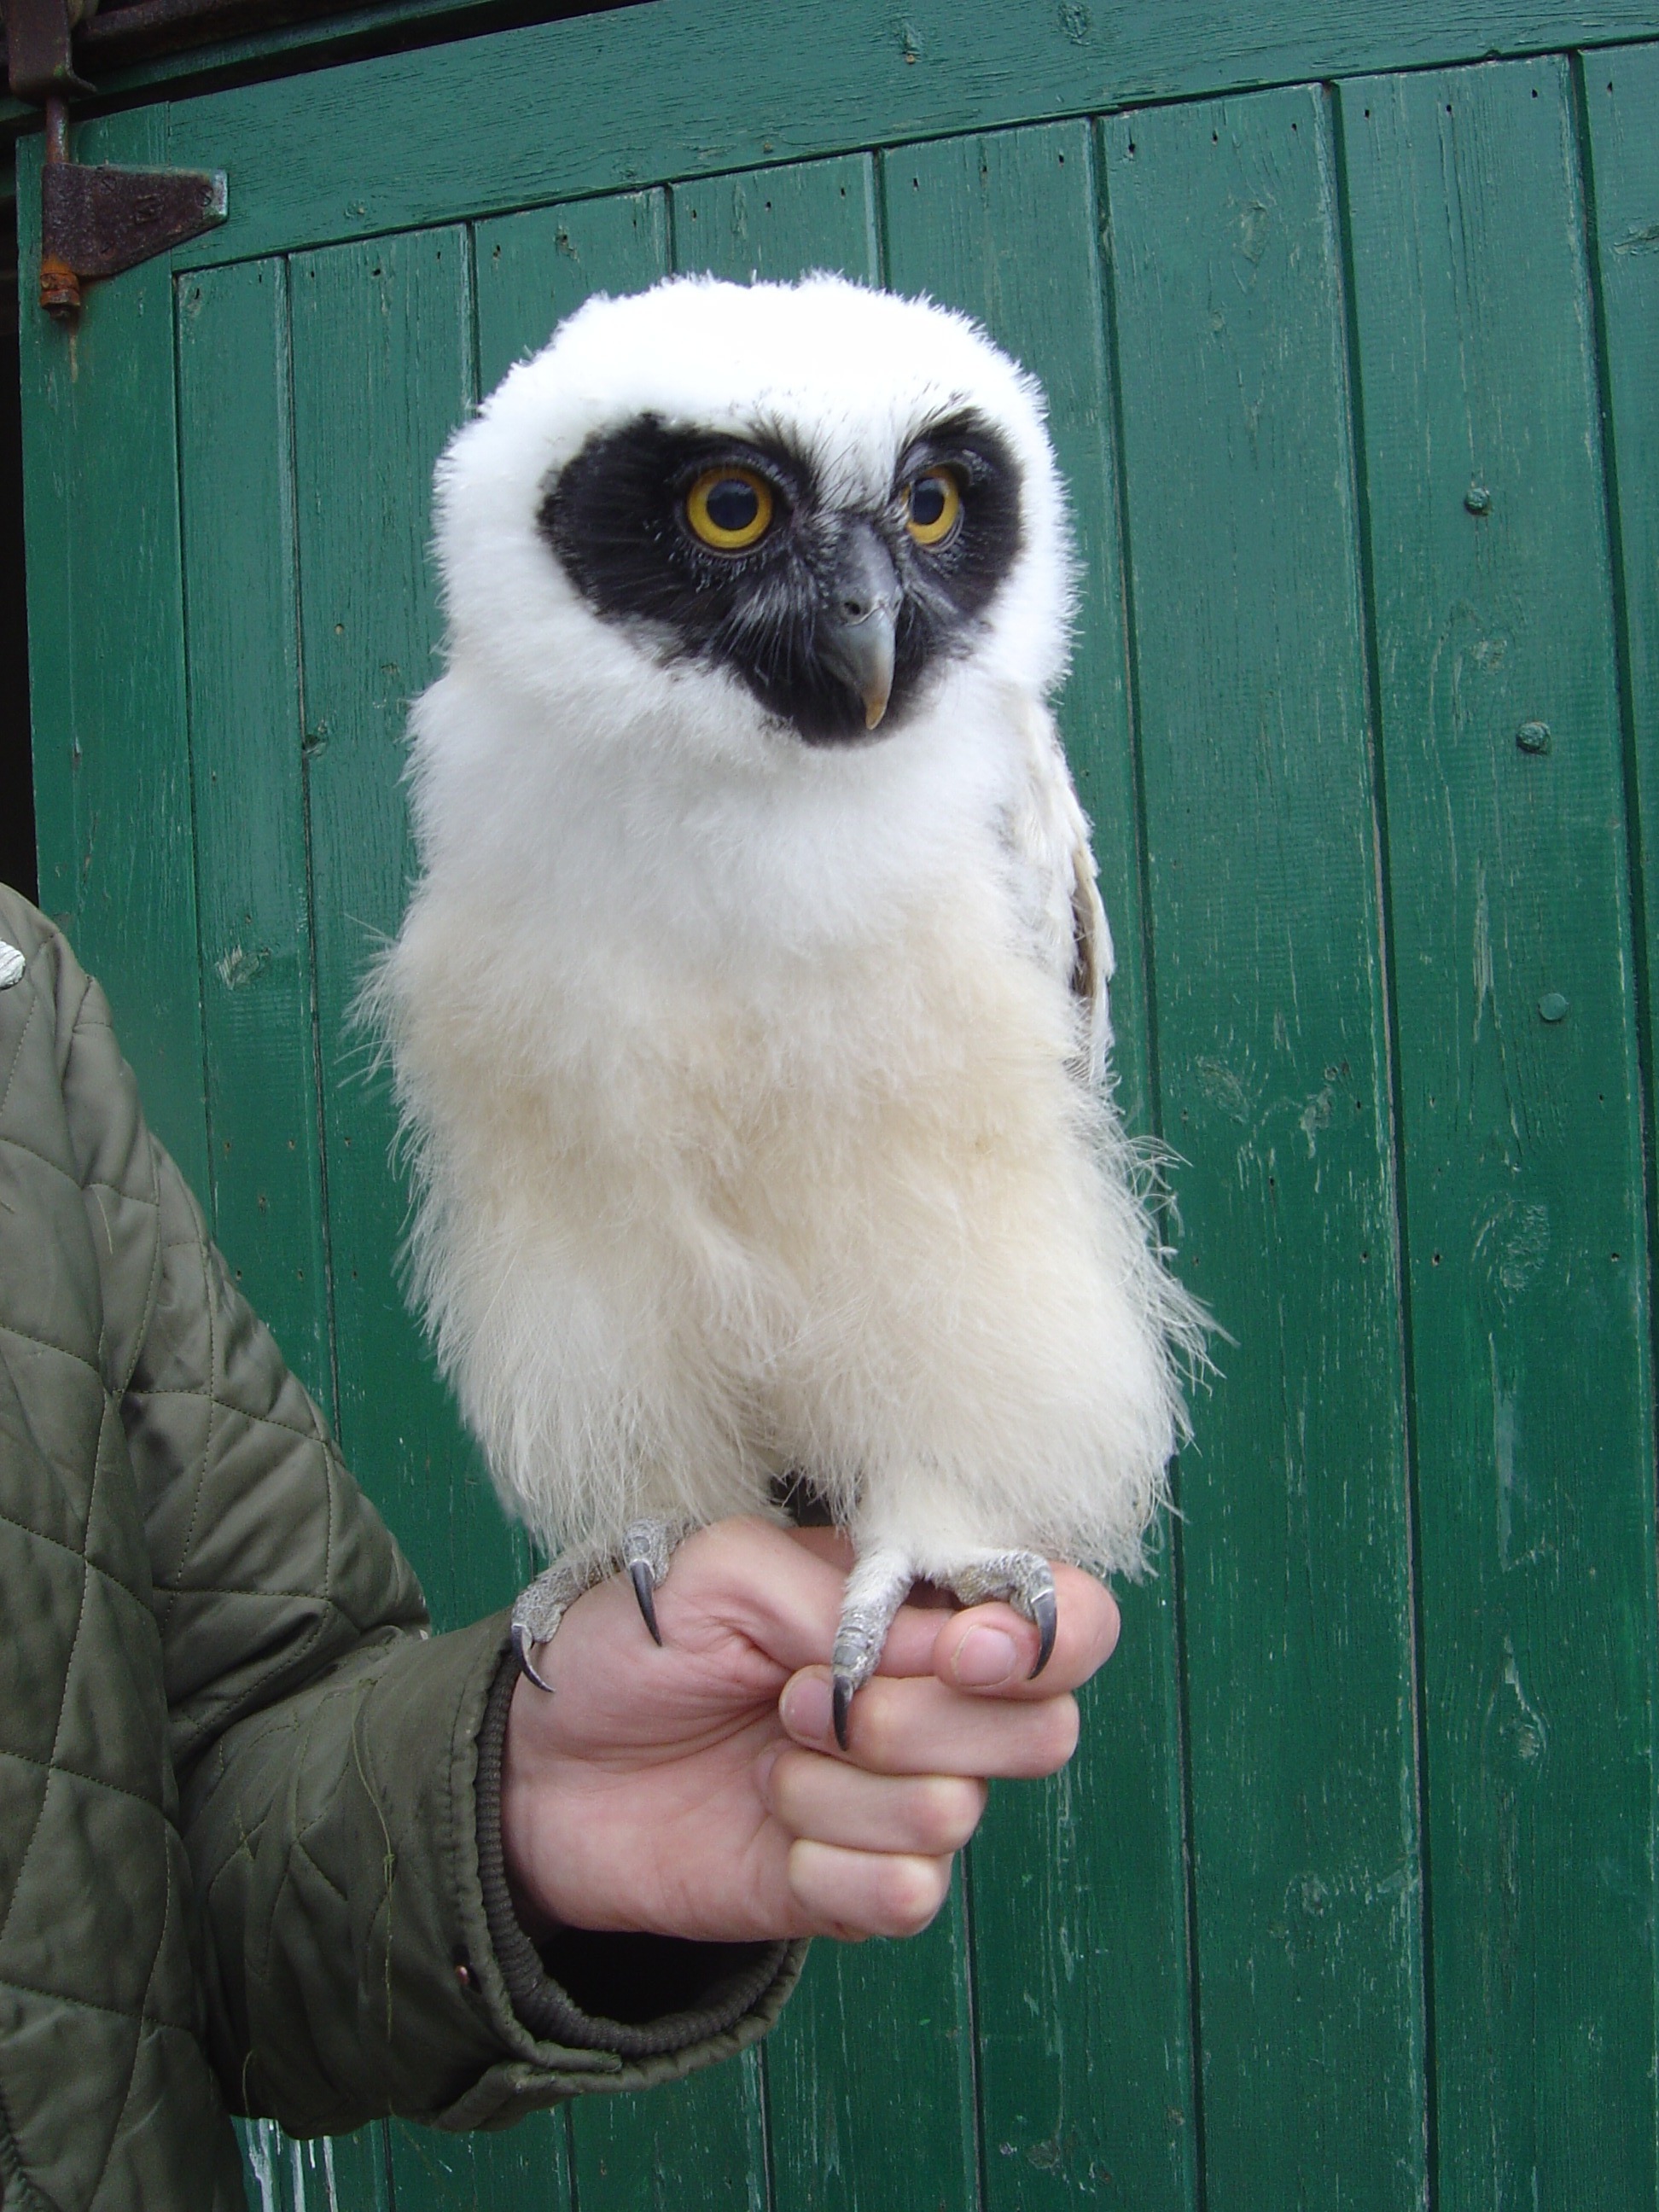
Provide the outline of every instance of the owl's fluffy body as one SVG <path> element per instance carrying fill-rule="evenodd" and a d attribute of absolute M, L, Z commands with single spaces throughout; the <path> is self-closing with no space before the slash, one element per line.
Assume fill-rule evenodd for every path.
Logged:
<path fill-rule="evenodd" d="M 770 1506 L 774 1478 L 804 1474 L 866 1551 L 893 1547 L 941 1577 L 974 1553 L 1024 1547 L 1107 1570 L 1133 1570 L 1182 1422 L 1169 1347 L 1190 1332 L 1192 1310 L 1160 1266 L 1133 1160 L 1103 1086 L 1079 1071 L 1103 1049 L 1107 941 L 1093 903 L 1097 991 L 1075 994 L 1081 822 L 1042 702 L 1065 663 L 1069 573 L 1061 495 L 1034 386 L 968 322 L 936 308 L 819 278 L 790 289 L 680 282 L 580 312 L 455 440 L 439 472 L 438 538 L 450 624 L 447 670 L 415 708 L 413 779 L 422 875 L 404 930 L 372 989 L 389 1037 L 417 1177 L 413 1277 L 446 1366 L 506 1497 L 550 1546 L 611 1550 L 641 1515 L 697 1523 Z M 890 501 L 896 462 L 916 432 L 969 404 L 997 425 L 1022 471 L 1022 543 L 1009 574 L 964 649 L 945 660 L 900 729 L 864 744 L 805 745 L 727 673 L 667 654 L 648 630 L 599 620 L 554 561 L 536 520 L 545 486 L 597 431 L 634 415 L 790 441 L 849 508 Z"/>

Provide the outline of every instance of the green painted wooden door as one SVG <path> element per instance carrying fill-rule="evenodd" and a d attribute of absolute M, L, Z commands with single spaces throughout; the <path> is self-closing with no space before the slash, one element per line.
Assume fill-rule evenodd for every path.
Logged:
<path fill-rule="evenodd" d="M 1659 785 L 1659 48 L 1638 9 L 1468 10 L 1449 28 L 1406 5 L 1279 8 L 1242 40 L 1221 8 L 736 4 L 641 8 L 124 113 L 86 128 L 82 157 L 216 164 L 231 176 L 226 228 L 94 293 L 79 334 L 26 331 L 31 597 L 42 894 L 107 982 L 158 1125 L 210 1205 L 219 1238 L 421 1569 L 441 1626 L 505 1601 L 526 1569 L 400 1305 L 389 1108 L 350 1024 L 352 996 L 407 887 L 402 726 L 439 636 L 425 545 L 430 464 L 479 394 L 584 296 L 696 268 L 748 279 L 825 267 L 965 305 L 1045 380 L 1087 575 L 1062 725 L 1090 811 L 1119 947 L 1119 1077 L 1131 1119 L 1177 1154 L 1179 1264 L 1226 1330 L 1156 1577 L 1125 1595 L 1122 1647 L 1087 1701 L 1083 1751 L 1054 1784 L 1000 1793 L 944 1916 L 912 1945 L 816 1949 L 802 1990 L 764 2051 L 646 2100 L 605 2100 L 475 2143 L 397 2124 L 325 2146 L 246 2131 L 256 2202 L 284 2205 L 882 2211 L 1649 2207 L 1656 2204 L 1651 1074 Z"/>

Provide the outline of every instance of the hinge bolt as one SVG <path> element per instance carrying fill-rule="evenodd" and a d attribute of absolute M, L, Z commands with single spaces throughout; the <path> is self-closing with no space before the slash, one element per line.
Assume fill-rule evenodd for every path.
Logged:
<path fill-rule="evenodd" d="M 71 320 L 79 314 L 82 304 L 80 283 L 76 272 L 59 258 L 43 257 L 40 269 L 40 304 L 46 313 L 59 320 Z"/>
<path fill-rule="evenodd" d="M 79 315 L 82 302 L 79 276 L 70 264 L 59 255 L 43 250 L 40 268 L 40 304 L 46 313 L 61 321 L 70 321 Z M 66 165 L 70 160 L 67 104 L 61 96 L 51 95 L 45 101 L 46 137 L 45 156 L 47 166 Z"/>

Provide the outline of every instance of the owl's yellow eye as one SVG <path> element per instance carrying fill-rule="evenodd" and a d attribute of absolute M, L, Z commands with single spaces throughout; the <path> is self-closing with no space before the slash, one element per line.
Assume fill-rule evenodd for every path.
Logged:
<path fill-rule="evenodd" d="M 696 538 L 711 549 L 727 553 L 744 552 L 757 544 L 771 526 L 775 504 L 773 492 L 764 477 L 754 471 L 733 465 L 708 469 L 696 479 L 685 498 L 685 518 Z"/>
<path fill-rule="evenodd" d="M 911 483 L 906 492 L 906 525 L 915 543 L 929 549 L 942 544 L 954 534 L 961 517 L 961 495 L 954 473 L 942 467 L 924 471 Z"/>

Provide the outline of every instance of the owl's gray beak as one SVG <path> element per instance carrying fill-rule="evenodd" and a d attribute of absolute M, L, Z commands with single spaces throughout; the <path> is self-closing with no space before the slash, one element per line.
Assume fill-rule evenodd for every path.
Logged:
<path fill-rule="evenodd" d="M 825 605 L 818 632 L 820 656 L 827 668 L 850 685 L 864 704 L 866 731 L 874 731 L 885 714 L 893 684 L 896 623 L 902 592 L 892 556 L 870 523 L 858 520 L 848 527 L 824 592 Z"/>

